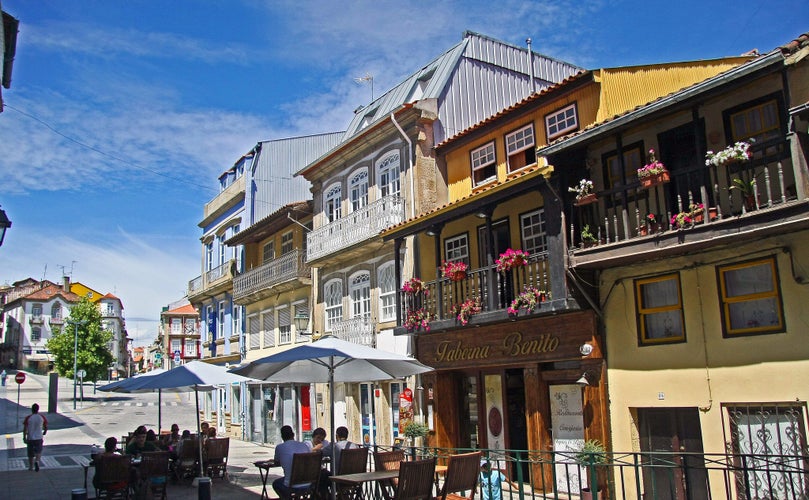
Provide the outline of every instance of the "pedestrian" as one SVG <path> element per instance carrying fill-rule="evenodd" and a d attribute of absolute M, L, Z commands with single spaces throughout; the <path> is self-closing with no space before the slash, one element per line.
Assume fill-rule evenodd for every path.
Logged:
<path fill-rule="evenodd" d="M 31 407 L 32 413 L 25 418 L 23 424 L 23 441 L 27 446 L 27 450 L 29 461 L 29 470 L 40 471 L 40 463 L 43 446 L 43 438 L 47 431 L 48 425 L 47 420 L 44 415 L 39 414 L 39 405 L 35 403 Z"/>
<path fill-rule="evenodd" d="M 273 481 L 272 486 L 275 491 L 281 499 L 287 499 L 290 497 L 291 489 L 290 481 L 292 469 L 293 455 L 297 453 L 307 453 L 310 451 L 308 446 L 304 443 L 294 439 L 295 435 L 292 427 L 288 425 L 284 425 L 281 429 L 281 437 L 283 442 L 275 447 L 274 459 L 275 463 L 281 465 L 285 475 Z"/>
<path fill-rule="evenodd" d="M 519 486 L 510 480 L 498 469 L 492 470 L 490 462 L 486 459 L 482 459 L 480 463 L 481 470 L 480 475 L 480 484 L 482 495 L 482 500 L 502 500 L 502 483 L 506 482 L 513 488 L 519 490 Z"/>
<path fill-rule="evenodd" d="M 0 381 L 2 385 L 2 386 L 6 386 L 7 374 L 6 370 L 4 368 L 0 374 Z"/>
<path fill-rule="evenodd" d="M 334 465 L 332 469 L 335 473 L 340 473 L 340 466 L 341 454 L 344 449 L 359 448 L 358 444 L 348 441 L 348 429 L 344 426 L 340 426 L 335 431 L 335 437 L 336 441 L 334 445 L 335 450 Z"/>

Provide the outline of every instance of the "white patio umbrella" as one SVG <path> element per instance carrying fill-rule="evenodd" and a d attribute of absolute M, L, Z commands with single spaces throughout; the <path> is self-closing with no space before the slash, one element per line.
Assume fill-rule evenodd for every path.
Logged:
<path fill-rule="evenodd" d="M 330 408 L 331 442 L 334 443 L 334 382 L 363 382 L 398 379 L 434 370 L 410 357 L 342 340 L 330 335 L 321 338 L 309 344 L 304 344 L 270 356 L 253 361 L 243 367 L 233 368 L 231 372 L 256 379 L 277 383 L 329 383 Z M 331 446 L 334 455 L 335 446 Z"/>
<path fill-rule="evenodd" d="M 119 388 L 119 392 L 144 392 L 155 390 L 174 392 L 187 392 L 194 391 L 196 404 L 197 426 L 198 436 L 200 432 L 199 405 L 198 391 L 212 391 L 216 386 L 249 381 L 250 378 L 231 373 L 224 367 L 200 361 L 193 361 L 155 375 L 132 378 L 129 387 Z M 202 439 L 198 439 L 200 460 L 200 476 L 203 476 L 202 465 Z"/>

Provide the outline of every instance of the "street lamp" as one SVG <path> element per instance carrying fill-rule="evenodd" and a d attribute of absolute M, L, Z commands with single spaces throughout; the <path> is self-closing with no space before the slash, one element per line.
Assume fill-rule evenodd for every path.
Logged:
<path fill-rule="evenodd" d="M 8 218 L 4 210 L 0 209 L 0 246 L 2 245 L 6 231 L 7 229 L 11 227 L 12 223 Z"/>
<path fill-rule="evenodd" d="M 72 320 L 67 320 L 66 322 L 75 326 L 74 343 L 74 372 L 73 395 L 73 409 L 76 410 L 77 388 L 76 379 L 77 381 L 77 359 L 78 337 L 78 329 L 80 325 L 83 326 L 87 324 L 88 320 L 82 320 L 78 321 Z"/>
<path fill-rule="evenodd" d="M 307 336 L 312 334 L 308 331 L 309 321 L 310 317 L 308 311 L 303 309 L 298 309 L 295 314 L 293 319 L 296 327 L 296 331 L 298 335 L 303 335 Z"/>

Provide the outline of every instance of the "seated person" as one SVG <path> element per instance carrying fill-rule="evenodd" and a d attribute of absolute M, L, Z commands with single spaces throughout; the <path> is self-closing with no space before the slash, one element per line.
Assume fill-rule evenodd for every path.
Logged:
<path fill-rule="evenodd" d="M 352 448 L 360 448 L 358 444 L 348 441 L 348 429 L 344 426 L 340 426 L 335 431 L 336 442 L 334 443 L 335 453 L 335 463 L 331 470 L 339 472 L 340 468 L 339 468 L 342 450 Z"/>
<path fill-rule="evenodd" d="M 217 437 L 216 433 L 217 433 L 216 427 L 210 427 L 208 433 L 207 437 L 210 438 L 215 438 Z"/>
<path fill-rule="evenodd" d="M 309 447 L 304 443 L 294 439 L 295 435 L 292 427 L 288 425 L 284 425 L 281 429 L 281 435 L 283 442 L 275 447 L 274 461 L 281 466 L 284 472 L 284 476 L 273 481 L 272 486 L 275 491 L 281 499 L 285 499 L 289 498 L 291 489 L 294 485 L 289 485 L 292 471 L 293 455 L 299 453 L 306 453 L 310 452 Z"/>
<path fill-rule="evenodd" d="M 200 426 L 200 433 L 203 438 L 207 438 L 209 432 L 210 426 L 210 424 L 206 422 L 202 422 Z"/>
<path fill-rule="evenodd" d="M 318 426 L 313 432 L 311 442 L 305 442 L 311 451 L 321 450 L 324 458 L 330 458 L 332 452 L 330 442 L 326 438 L 326 430 Z M 324 499 L 328 497 L 330 482 L 329 476 L 330 474 L 327 469 L 322 469 L 319 487 L 321 495 Z"/>
<path fill-rule="evenodd" d="M 131 442 L 125 447 L 125 453 L 129 455 L 138 456 L 145 451 L 159 451 L 154 442 L 147 441 L 147 435 L 146 431 L 137 431 Z"/>
<path fill-rule="evenodd" d="M 116 450 L 118 442 L 116 437 L 110 437 L 105 440 L 104 447 L 104 451 L 94 456 L 93 459 L 97 468 L 99 463 L 105 459 L 106 457 L 118 455 Z M 104 486 L 113 489 L 119 489 L 126 483 L 122 480 L 120 483 L 109 485 L 102 485 L 98 480 L 98 476 L 94 474 L 92 482 L 93 486 L 97 489 L 100 489 Z"/>

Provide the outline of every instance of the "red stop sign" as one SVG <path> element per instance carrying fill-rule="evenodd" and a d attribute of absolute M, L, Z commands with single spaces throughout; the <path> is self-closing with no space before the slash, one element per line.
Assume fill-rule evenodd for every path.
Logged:
<path fill-rule="evenodd" d="M 25 373 L 21 372 L 18 372 L 15 376 L 15 381 L 17 384 L 21 384 L 25 381 L 26 377 Z"/>

